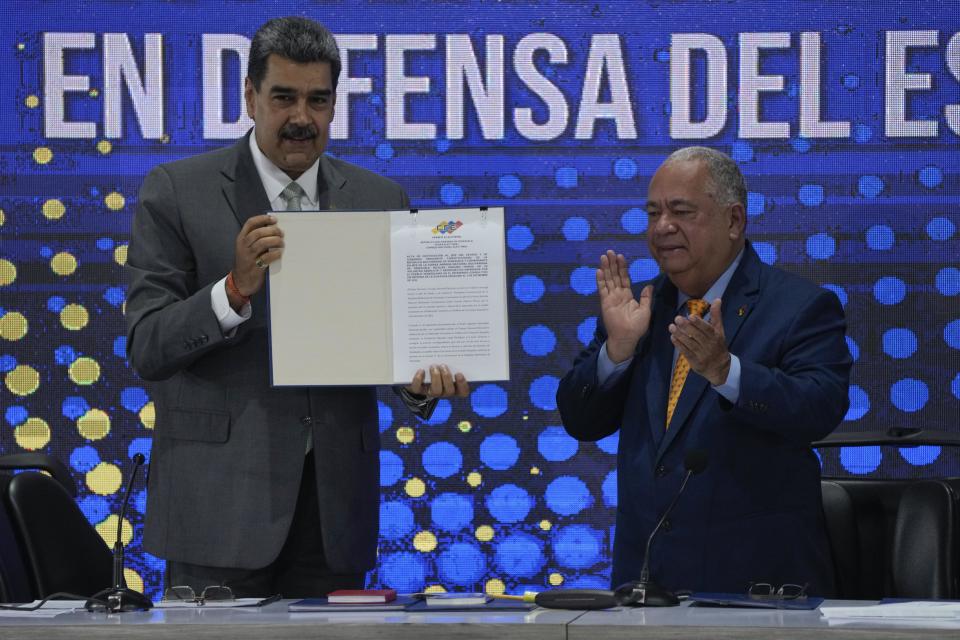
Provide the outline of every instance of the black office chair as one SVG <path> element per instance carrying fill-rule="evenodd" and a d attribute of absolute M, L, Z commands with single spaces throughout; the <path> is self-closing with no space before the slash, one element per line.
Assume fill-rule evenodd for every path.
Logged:
<path fill-rule="evenodd" d="M 927 480 L 854 478 L 825 478 L 821 483 L 824 511 L 837 583 L 837 596 L 841 598 L 873 600 L 887 598 L 954 599 L 960 597 L 960 479 L 952 478 Z M 892 428 L 884 431 L 835 433 L 812 445 L 819 449 L 844 446 L 891 446 L 898 447 L 923 445 L 960 446 L 960 433 L 906 428 Z"/>
<path fill-rule="evenodd" d="M 902 493 L 893 532 L 892 583 L 898 597 L 952 599 L 960 595 L 957 561 L 958 496 L 948 481 L 927 480 L 912 483 Z"/>
<path fill-rule="evenodd" d="M 76 491 L 67 468 L 57 460 L 42 454 L 14 454 L 0 457 L 0 471 L 35 469 L 47 471 L 52 475 L 37 473 L 22 473 L 0 477 L 4 516 L 11 531 L 3 555 L 8 564 L 4 566 L 8 583 L 6 601 L 27 601 L 61 591 L 89 597 L 112 583 L 112 556 L 104 541 L 85 517 L 73 499 Z M 0 522 L 0 540 L 4 534 Z M 16 561 L 18 555 L 20 559 L 19 568 Z M 29 585 L 29 595 L 24 588 Z"/>

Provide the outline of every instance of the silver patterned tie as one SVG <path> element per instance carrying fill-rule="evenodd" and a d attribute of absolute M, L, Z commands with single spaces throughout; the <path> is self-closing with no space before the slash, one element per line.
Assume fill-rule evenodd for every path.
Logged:
<path fill-rule="evenodd" d="M 296 182 L 290 182 L 284 189 L 280 195 L 281 199 L 286 203 L 286 211 L 302 211 L 301 199 L 305 194 L 303 188 Z"/>

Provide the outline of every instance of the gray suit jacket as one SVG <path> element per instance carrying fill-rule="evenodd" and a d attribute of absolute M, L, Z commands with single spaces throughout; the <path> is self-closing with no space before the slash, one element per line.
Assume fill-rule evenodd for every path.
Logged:
<path fill-rule="evenodd" d="M 239 326 L 234 337 L 225 339 L 211 306 L 210 290 L 233 266 L 236 237 L 245 219 L 271 210 L 245 137 L 233 146 L 156 167 L 142 184 L 128 252 L 127 347 L 131 367 L 150 384 L 156 411 L 154 442 L 151 454 L 144 545 L 150 553 L 172 560 L 202 565 L 252 569 L 266 566 L 280 553 L 294 513 L 308 433 L 312 433 L 324 548 L 329 566 L 337 573 L 360 572 L 374 567 L 378 530 L 380 445 L 374 387 L 313 388 L 271 388 L 265 288 L 252 298 L 253 317 Z M 337 209 L 383 210 L 408 208 L 408 198 L 398 184 L 348 163 L 323 156 L 318 179 L 321 202 Z"/>

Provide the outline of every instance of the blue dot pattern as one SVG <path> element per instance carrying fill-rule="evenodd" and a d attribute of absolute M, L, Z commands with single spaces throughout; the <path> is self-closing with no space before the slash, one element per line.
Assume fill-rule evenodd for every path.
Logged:
<path fill-rule="evenodd" d="M 788 138 L 749 139 L 739 131 L 737 93 L 729 95 L 725 126 L 710 139 L 682 140 L 670 137 L 670 33 L 690 30 L 710 3 L 635 4 L 628 13 L 609 3 L 583 5 L 546 0 L 533 6 L 472 3 L 441 12 L 416 1 L 387 21 L 347 3 L 332 4 L 330 26 L 338 33 L 376 33 L 378 48 L 352 57 L 351 76 L 372 78 L 373 90 L 337 104 L 338 115 L 349 115 L 349 132 L 332 140 L 329 153 L 399 181 L 417 207 L 505 206 L 511 381 L 473 381 L 470 398 L 441 401 L 430 420 L 414 418 L 389 389 L 380 391 L 377 418 L 382 440 L 380 556 L 368 582 L 409 592 L 440 584 L 449 589 L 483 590 L 488 580 L 501 579 L 509 592 L 543 589 L 559 573 L 565 587 L 607 587 L 617 490 L 617 433 L 596 443 L 579 443 L 563 432 L 554 398 L 559 379 L 598 329 L 595 271 L 599 255 L 609 247 L 625 254 L 634 283 L 654 279 L 660 270 L 647 250 L 646 188 L 662 157 L 682 144 L 706 144 L 730 153 L 747 175 L 747 233 L 763 262 L 803 275 L 837 295 L 847 314 L 847 346 L 855 362 L 842 429 L 867 430 L 917 426 L 955 431 L 960 413 L 960 263 L 956 135 L 944 120 L 942 90 L 911 92 L 908 118 L 937 121 L 937 137 L 901 139 L 885 129 L 883 62 L 859 53 L 883 48 L 883 32 L 917 26 L 954 33 L 948 15 L 889 0 L 870 13 L 847 4 L 815 0 L 804 17 L 763 5 L 749 16 L 752 31 L 820 31 L 827 56 L 822 68 L 822 119 L 849 121 L 850 137 L 827 139 L 799 131 L 797 55 L 774 55 L 764 73 L 785 74 L 786 89 L 763 96 L 762 120 L 789 123 Z M 173 57 L 165 67 L 165 140 L 145 140 L 133 110 L 125 109 L 123 131 L 107 153 L 96 142 L 46 136 L 42 32 L 114 32 L 114 2 L 65 3 L 56 13 L 36 14 L 27 0 L 10 0 L 2 10 L 16 30 L 3 42 L 18 70 L 16 95 L 4 105 L 0 127 L 7 145 L 0 198 L 0 283 L 16 272 L 14 281 L 0 285 L 0 329 L 15 332 L 19 313 L 27 320 L 23 338 L 0 337 L 0 376 L 4 381 L 2 453 L 23 452 L 22 426 L 41 418 L 50 428 L 51 440 L 40 449 L 67 462 L 79 487 L 78 506 L 91 523 L 99 526 L 114 512 L 120 495 L 96 495 L 86 477 L 111 464 L 127 475 L 132 454 L 150 456 L 155 410 L 150 386 L 136 377 L 126 362 L 123 268 L 139 183 L 155 164 L 223 146 L 228 141 L 206 137 L 200 117 L 173 117 L 202 105 L 202 66 L 177 63 L 201 58 L 200 39 L 214 5 L 208 1 L 164 3 L 150 12 L 135 6 L 123 16 L 137 60 L 142 61 L 142 33 L 160 30 Z M 445 70 L 441 43 L 435 51 L 418 51 L 406 61 L 406 75 L 430 77 L 430 92 L 406 96 L 407 123 L 436 123 L 436 134 L 426 139 L 389 137 L 386 115 L 383 33 L 458 33 L 466 23 L 477 33 L 506 34 L 504 138 L 485 139 L 467 91 L 463 136 L 455 139 L 445 126 Z M 591 33 L 621 34 L 637 135 L 620 139 L 612 118 L 598 117 L 589 139 L 577 137 L 584 64 Z M 529 107 L 537 124 L 550 117 L 542 101 L 521 82 L 511 64 L 514 44 L 531 32 L 556 33 L 568 49 L 568 64 L 536 63 L 539 72 L 563 92 L 570 111 L 563 131 L 545 142 L 526 139 L 516 129 L 513 109 Z M 960 474 L 955 452 L 929 447 L 886 449 L 863 447 L 819 452 L 825 474 L 875 477 Z M 159 597 L 164 563 L 141 549 L 146 493 L 140 485 L 133 493 L 128 519 L 134 531 L 127 558 L 153 598 Z M 100 55 L 66 52 L 68 73 L 87 75 L 100 96 L 72 94 L 69 120 L 90 122 L 104 135 L 98 105 L 104 94 Z M 743 31 L 743 12 L 712 14 L 711 31 L 723 40 L 734 70 L 736 36 Z M 271 13 L 266 3 L 237 16 L 230 32 L 250 35 Z M 233 120 L 243 111 L 240 78 L 224 79 L 224 118 Z M 946 64 L 924 64 L 910 72 L 930 74 L 934 88 L 957 84 Z M 19 396 L 9 389 L 23 366 L 37 371 L 40 387 Z M 79 306 L 88 314 L 86 327 L 67 330 L 59 314 Z M 96 363 L 99 380 L 82 385 L 70 377 L 73 368 Z M 75 272 L 58 275 L 50 262 L 64 253 L 76 260 Z M 104 424 L 107 434 L 85 438 L 78 424 Z M 63 217 L 45 216 L 44 205 L 55 200 L 64 206 Z M 696 102 L 705 95 L 702 76 L 690 88 Z M 482 37 L 473 37 L 481 70 L 485 62 Z M 49 163 L 38 161 L 41 146 L 53 152 Z M 609 100 L 608 77 L 602 84 L 600 102 Z M 707 116 L 694 104 L 694 120 Z"/>

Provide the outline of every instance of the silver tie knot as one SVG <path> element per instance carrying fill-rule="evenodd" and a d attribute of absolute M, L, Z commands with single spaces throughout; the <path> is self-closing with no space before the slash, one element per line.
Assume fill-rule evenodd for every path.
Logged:
<path fill-rule="evenodd" d="M 286 211 L 302 211 L 301 199 L 305 194 L 305 192 L 301 186 L 296 182 L 291 182 L 285 187 L 280 196 L 282 200 L 286 203 Z"/>

